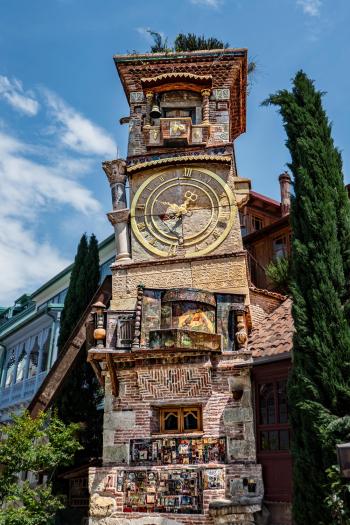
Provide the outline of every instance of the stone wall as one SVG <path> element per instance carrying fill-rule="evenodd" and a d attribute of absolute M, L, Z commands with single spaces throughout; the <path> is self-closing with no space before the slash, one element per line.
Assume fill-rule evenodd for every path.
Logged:
<path fill-rule="evenodd" d="M 112 266 L 112 283 L 113 297 L 111 303 L 111 310 L 133 310 L 136 304 L 137 286 L 142 284 L 147 288 L 197 288 L 225 293 L 243 294 L 249 300 L 245 251 L 220 256 L 211 256 L 181 260 L 174 259 L 168 260 L 154 261 L 151 265 L 146 263 L 138 264 L 121 264 Z"/>
<path fill-rule="evenodd" d="M 223 362 L 218 358 L 206 356 L 174 358 L 171 364 L 155 364 L 151 366 L 141 361 L 135 366 L 116 368 L 119 385 L 119 398 L 113 398 L 108 375 L 106 376 L 103 461 L 104 467 L 89 469 L 89 489 L 92 496 L 90 524 L 106 525 L 140 523 L 148 523 L 145 516 L 135 513 L 123 513 L 125 496 L 118 482 L 120 476 L 130 469 L 141 469 L 131 465 L 130 444 L 132 439 L 142 439 L 160 436 L 154 417 L 161 406 L 201 406 L 203 413 L 203 431 L 194 433 L 194 437 L 201 439 L 226 436 L 226 462 L 195 465 L 147 465 L 147 471 L 157 472 L 184 468 L 200 471 L 204 476 L 206 469 L 222 469 L 224 482 L 222 488 L 203 490 L 203 501 L 202 512 L 197 515 L 179 515 L 166 517 L 152 514 L 152 524 L 174 522 L 185 524 L 235 523 L 240 524 L 253 523 L 249 509 L 253 512 L 259 509 L 256 500 L 262 496 L 261 467 L 255 463 L 255 442 L 249 371 L 249 367 L 236 369 L 232 354 Z M 244 393 L 239 401 L 234 401 L 231 389 L 231 381 L 239 377 Z M 226 510 L 215 509 L 215 501 L 230 501 L 237 506 L 228 515 Z M 251 495 L 244 486 L 244 480 L 256 480 L 256 491 Z M 169 382 L 169 376 L 175 369 L 175 373 Z"/>

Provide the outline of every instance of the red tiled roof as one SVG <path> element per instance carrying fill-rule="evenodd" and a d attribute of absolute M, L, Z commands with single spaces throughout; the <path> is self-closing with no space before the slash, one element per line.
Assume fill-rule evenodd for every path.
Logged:
<path fill-rule="evenodd" d="M 269 357 L 291 352 L 292 348 L 292 340 L 294 329 L 291 307 L 292 303 L 291 298 L 287 299 L 251 331 L 248 344 L 254 359 Z"/>
<path fill-rule="evenodd" d="M 268 203 L 279 208 L 281 208 L 281 203 L 277 201 L 276 200 L 259 193 L 253 190 L 250 190 L 250 195 L 253 197 Z"/>

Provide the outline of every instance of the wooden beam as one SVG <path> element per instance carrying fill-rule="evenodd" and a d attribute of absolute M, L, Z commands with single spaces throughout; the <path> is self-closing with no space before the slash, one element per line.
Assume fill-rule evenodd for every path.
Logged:
<path fill-rule="evenodd" d="M 114 362 L 112 355 L 109 353 L 107 354 L 106 355 L 106 360 L 107 366 L 110 376 L 112 390 L 112 394 L 116 397 L 119 395 L 119 385 L 116 373 Z"/>
<path fill-rule="evenodd" d="M 88 359 L 88 361 L 92 367 L 100 384 L 103 389 L 104 387 L 104 378 L 102 375 L 102 371 L 100 366 L 98 362 L 92 359 Z"/>

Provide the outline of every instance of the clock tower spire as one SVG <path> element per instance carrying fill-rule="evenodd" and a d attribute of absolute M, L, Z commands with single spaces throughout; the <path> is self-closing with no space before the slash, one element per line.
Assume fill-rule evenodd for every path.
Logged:
<path fill-rule="evenodd" d="M 107 339 L 89 351 L 89 359 L 105 386 L 103 467 L 90 469 L 89 485 L 91 496 L 90 525 L 135 524 L 252 524 L 254 512 L 260 510 L 263 489 L 260 466 L 256 462 L 250 375 L 251 354 L 247 346 L 247 333 L 250 327 L 249 296 L 246 256 L 242 243 L 238 210 L 248 200 L 250 181 L 237 175 L 234 153 L 234 141 L 245 129 L 247 54 L 246 49 L 221 49 L 206 51 L 115 56 L 114 61 L 130 106 L 130 116 L 121 120 L 129 122 L 128 157 L 124 160 L 107 161 L 102 165 L 111 186 L 113 210 L 107 215 L 115 230 L 117 254 L 112 270 L 112 300 L 106 315 Z M 131 193 L 126 197 L 126 180 Z"/>

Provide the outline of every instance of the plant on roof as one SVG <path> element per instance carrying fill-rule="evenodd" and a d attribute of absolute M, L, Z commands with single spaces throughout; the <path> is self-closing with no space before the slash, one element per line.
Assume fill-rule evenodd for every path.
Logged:
<path fill-rule="evenodd" d="M 178 52 L 187 51 L 205 50 L 216 49 L 224 49 L 229 47 L 229 44 L 222 41 L 214 37 L 210 37 L 206 38 L 204 35 L 198 36 L 192 33 L 185 34 L 179 33 L 175 39 L 174 44 L 174 51 Z"/>
<path fill-rule="evenodd" d="M 266 274 L 268 278 L 271 282 L 274 289 L 280 293 L 287 294 L 289 290 L 290 270 L 290 261 L 289 257 L 280 257 L 275 260 L 271 261 L 266 268 Z"/>
<path fill-rule="evenodd" d="M 331 510 L 327 502 L 329 496 L 327 471 L 336 461 L 335 442 L 347 442 L 350 437 L 350 385 L 349 378 L 350 366 L 349 287 L 350 271 L 350 203 L 344 184 L 341 155 L 333 143 L 330 124 L 322 104 L 323 93 L 319 92 L 304 72 L 299 71 L 293 80 L 292 91 L 282 90 L 266 99 L 265 104 L 275 104 L 279 109 L 287 136 L 287 144 L 291 157 L 290 169 L 293 176 L 294 195 L 291 201 L 291 223 L 293 232 L 291 262 L 291 279 L 290 288 L 293 301 L 292 311 L 295 329 L 293 341 L 293 367 L 288 386 L 288 392 L 292 438 L 293 476 L 293 521 L 296 525 L 334 523 Z"/>
<path fill-rule="evenodd" d="M 157 53 L 193 51 L 201 50 L 220 49 L 228 48 L 229 44 L 213 37 L 198 36 L 192 33 L 185 34 L 181 33 L 176 36 L 173 47 L 168 47 L 168 39 L 164 37 L 161 33 L 148 29 L 147 31 L 152 37 L 154 42 L 151 48 L 151 53 Z"/>
<path fill-rule="evenodd" d="M 78 425 L 71 424 L 67 426 L 55 415 L 40 414 L 35 420 L 25 413 L 19 416 L 13 416 L 12 420 L 7 426 L 3 426 L 0 444 L 0 525 L 46 525 L 52 523 L 55 513 L 63 507 L 59 498 L 53 494 L 51 479 L 56 469 L 61 466 L 67 466 L 71 463 L 75 453 L 81 447 L 76 437 Z M 30 473 L 32 478 L 38 479 L 36 483 L 22 480 L 19 473 Z M 38 481 L 45 476 L 45 483 Z"/>
<path fill-rule="evenodd" d="M 164 37 L 161 33 L 149 29 L 146 31 L 150 34 L 154 41 L 154 43 L 151 47 L 151 52 L 154 53 L 164 53 L 172 51 L 172 49 L 168 47 L 168 39 Z"/>

